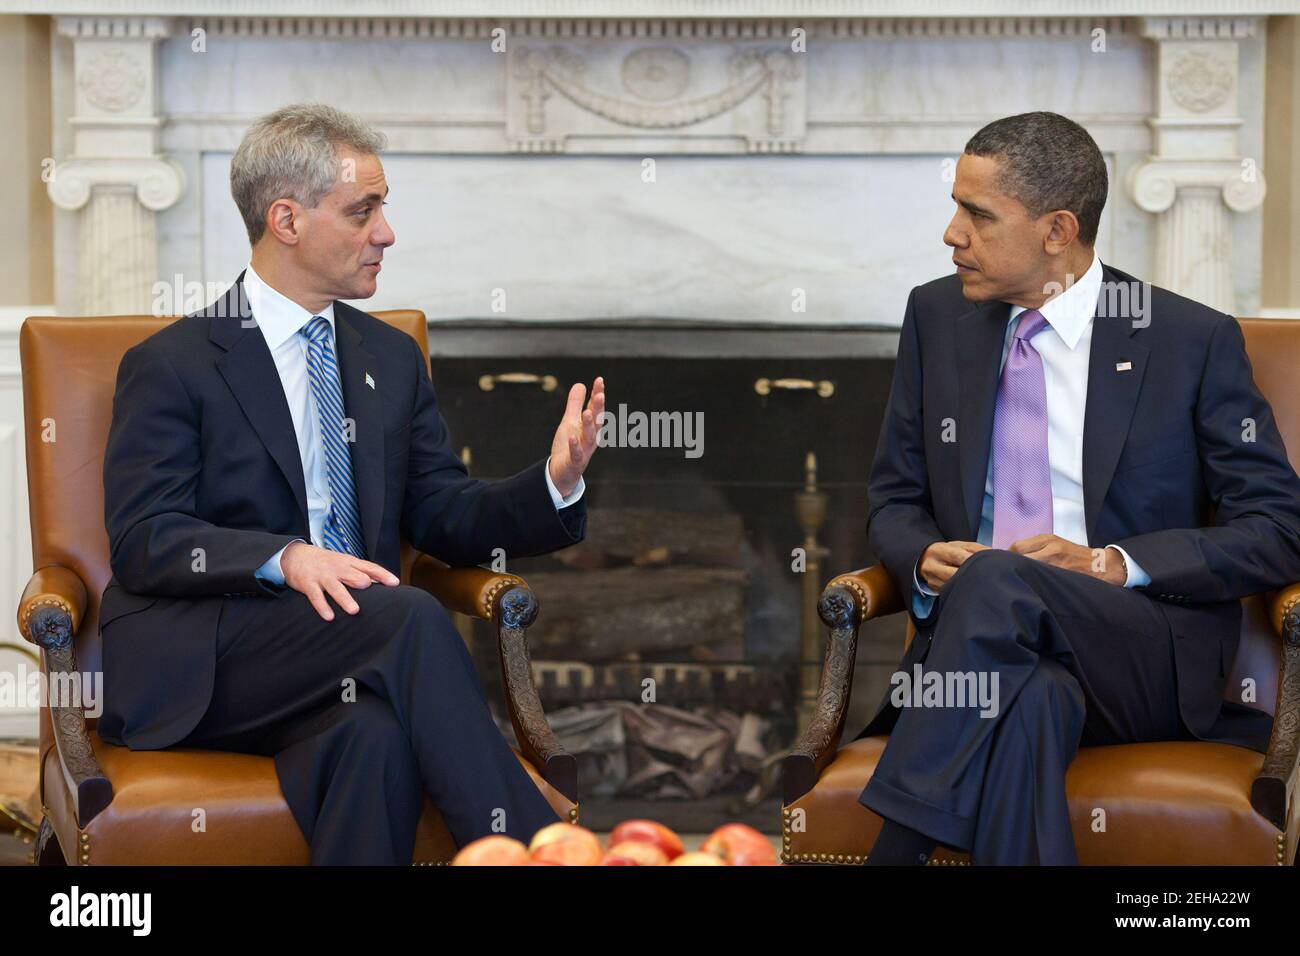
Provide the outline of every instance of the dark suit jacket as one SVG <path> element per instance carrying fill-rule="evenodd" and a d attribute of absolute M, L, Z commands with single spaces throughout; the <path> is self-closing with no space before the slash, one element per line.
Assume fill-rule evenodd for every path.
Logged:
<path fill-rule="evenodd" d="M 127 351 L 120 362 L 104 464 L 105 511 L 112 575 L 101 603 L 106 707 L 98 728 L 103 739 L 144 750 L 168 746 L 188 734 L 208 707 L 213 683 L 217 626 L 224 599 L 234 595 L 273 596 L 284 591 L 253 576 L 256 569 L 295 537 L 311 541 L 303 470 L 290 412 L 273 358 L 260 329 L 252 323 L 241 275 L 227 293 L 200 313 L 185 316 Z M 557 550 L 583 539 L 587 517 L 584 500 L 557 513 L 546 486 L 543 460 L 508 479 L 491 484 L 472 479 L 451 447 L 422 352 L 410 336 L 340 301 L 334 304 L 337 353 L 346 415 L 356 422 L 351 454 L 367 557 L 400 576 L 400 538 L 456 567 L 486 562 L 497 547 L 513 558 Z"/>
<path fill-rule="evenodd" d="M 1121 546 L 1152 577 L 1144 592 L 1159 602 L 1173 634 L 1181 715 L 1194 735 L 1264 749 L 1271 722 L 1266 714 L 1229 705 L 1221 711 L 1224 679 L 1235 657 L 1240 631 L 1240 598 L 1300 581 L 1300 480 L 1291 466 L 1268 404 L 1255 387 L 1240 328 L 1232 317 L 1157 287 L 1150 287 L 1147 313 L 1137 325 L 1130 317 L 1108 316 L 1107 283 L 1139 283 L 1131 276 L 1103 264 L 1103 290 L 1093 325 L 1083 440 L 1083 490 L 1089 547 Z M 937 540 L 975 540 L 979 526 L 1004 337 L 1010 314 L 1008 303 L 973 303 L 963 297 L 959 278 L 952 274 L 913 289 L 907 303 L 889 404 L 869 482 L 868 540 L 910 605 L 913 572 L 925 547 Z M 863 734 L 880 732 L 891 709 L 883 707 Z M 957 441 L 943 441 L 944 419 L 955 419 Z M 909 669 L 925 642 L 914 641 L 903 669 Z M 1255 422 L 1255 441 L 1243 441 L 1246 418 Z"/>

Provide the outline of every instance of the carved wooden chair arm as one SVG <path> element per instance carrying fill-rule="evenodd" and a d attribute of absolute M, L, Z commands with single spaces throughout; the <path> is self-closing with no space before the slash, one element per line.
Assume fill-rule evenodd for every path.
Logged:
<path fill-rule="evenodd" d="M 1288 793 L 1293 790 L 1297 766 L 1297 753 L 1300 748 L 1300 582 L 1271 595 L 1269 602 L 1269 616 L 1281 640 L 1281 655 L 1274 723 L 1263 765 L 1252 786 L 1251 803 L 1255 810 L 1281 830 L 1287 830 Z"/>
<path fill-rule="evenodd" d="M 828 583 L 823 593 L 823 600 L 832 589 L 843 587 L 851 591 L 855 597 L 855 611 L 858 616 L 857 621 L 859 625 L 865 621 L 903 611 L 904 603 L 891 577 L 883 565 L 874 565 L 865 568 L 839 575 Z M 823 620 L 830 626 L 831 622 L 822 611 Z"/>
<path fill-rule="evenodd" d="M 811 789 L 838 749 L 850 698 L 859 628 L 864 621 L 901 611 L 904 603 L 884 566 L 877 565 L 837 576 L 825 588 L 818 606 L 819 614 L 830 630 L 814 714 L 803 734 L 783 763 L 784 802 L 787 806 Z"/>
<path fill-rule="evenodd" d="M 73 633 L 79 628 L 88 604 L 88 592 L 80 577 L 72 570 L 57 566 L 48 566 L 38 569 L 33 573 L 20 598 L 17 615 L 20 633 L 28 640 L 41 646 L 46 646 L 29 631 L 29 623 L 34 612 L 44 607 L 53 607 L 63 611 Z"/>
<path fill-rule="evenodd" d="M 410 584 L 432 594 L 445 607 L 465 615 L 494 622 L 497 603 L 502 593 L 510 587 L 527 586 L 523 579 L 516 575 L 491 571 L 480 567 L 453 568 L 427 554 L 420 553 L 415 559 L 410 570 Z"/>
<path fill-rule="evenodd" d="M 527 641 L 527 629 L 538 616 L 538 601 L 525 581 L 518 576 L 477 567 L 453 568 L 426 554 L 420 554 L 411 566 L 410 583 L 432 594 L 446 607 L 464 614 L 493 622 L 497 631 L 497 644 L 508 712 L 522 755 L 539 769 L 547 782 L 571 801 L 577 802 L 577 760 L 562 748 L 547 722 L 532 676 Z"/>
<path fill-rule="evenodd" d="M 75 809 L 78 827 L 84 827 L 110 804 L 113 794 L 111 785 L 95 758 L 83 712 L 78 701 L 59 702 L 55 697 L 80 679 L 75 659 L 74 637 L 84 619 L 88 604 L 88 594 L 85 584 L 73 570 L 57 566 L 48 566 L 34 571 L 19 601 L 17 616 L 19 630 L 23 637 L 44 650 L 47 684 L 51 689 L 51 724 L 64 780 Z"/>

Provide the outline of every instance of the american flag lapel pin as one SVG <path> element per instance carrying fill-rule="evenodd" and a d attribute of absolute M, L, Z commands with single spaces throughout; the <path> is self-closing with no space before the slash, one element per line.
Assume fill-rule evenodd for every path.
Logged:
<path fill-rule="evenodd" d="M 1124 361 L 1116 364 L 1116 372 L 1124 372 L 1132 370 L 1132 365 L 1131 361 Z"/>
<path fill-rule="evenodd" d="M 365 382 L 372 390 L 376 388 L 374 380 L 368 371 L 365 375 Z"/>

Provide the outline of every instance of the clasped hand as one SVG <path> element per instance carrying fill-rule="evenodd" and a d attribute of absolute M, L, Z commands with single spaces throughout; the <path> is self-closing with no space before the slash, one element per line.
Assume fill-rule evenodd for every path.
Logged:
<path fill-rule="evenodd" d="M 1087 574 L 1117 585 L 1123 585 L 1127 578 L 1127 570 L 1122 557 L 1116 549 L 1108 548 L 1098 554 L 1096 549 L 1077 544 L 1054 534 L 1041 534 L 1015 541 L 1007 550 L 1054 566 Z M 970 556 L 980 551 L 988 550 L 987 546 L 971 541 L 934 542 L 923 552 L 919 569 L 920 578 L 934 590 L 939 591 Z"/>

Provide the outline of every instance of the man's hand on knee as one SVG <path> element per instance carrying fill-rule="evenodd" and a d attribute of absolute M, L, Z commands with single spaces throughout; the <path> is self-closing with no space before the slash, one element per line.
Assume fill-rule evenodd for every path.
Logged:
<path fill-rule="evenodd" d="M 919 570 L 922 580 L 934 590 L 939 591 L 971 555 L 982 550 L 987 550 L 987 546 L 970 541 L 933 542 L 922 554 Z"/>
<path fill-rule="evenodd" d="M 1083 573 L 1123 587 L 1127 579 L 1127 566 L 1122 554 L 1115 548 L 1090 548 L 1070 541 L 1053 534 L 1042 534 L 1019 540 L 1011 544 L 1008 550 L 1051 565 Z"/>
<path fill-rule="evenodd" d="M 367 588 L 374 581 L 390 586 L 397 586 L 400 582 L 398 578 L 381 565 L 340 552 L 321 548 L 299 541 L 291 543 L 282 554 L 280 562 L 286 585 L 305 595 L 323 619 L 332 621 L 334 614 L 325 595 L 330 595 L 349 614 L 358 614 L 359 606 L 349 593 L 346 587 Z"/>

